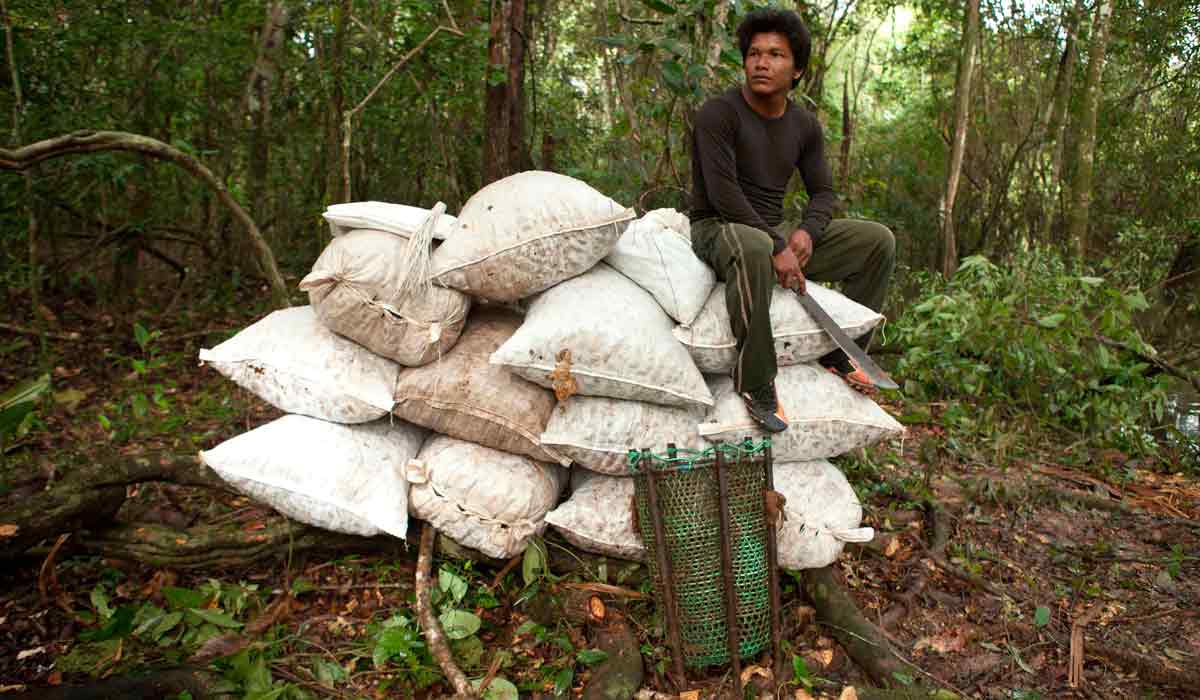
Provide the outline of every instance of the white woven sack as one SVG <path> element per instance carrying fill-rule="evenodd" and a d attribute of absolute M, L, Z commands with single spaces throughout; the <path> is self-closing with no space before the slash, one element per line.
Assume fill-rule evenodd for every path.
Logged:
<path fill-rule="evenodd" d="M 531 537 L 544 532 L 546 514 L 555 506 L 565 480 L 565 469 L 442 435 L 435 435 L 429 439 L 416 459 L 409 462 L 408 478 L 411 483 L 409 502 L 410 514 L 425 520 L 459 544 L 479 551 L 493 558 L 509 558 L 523 552 Z"/>
<path fill-rule="evenodd" d="M 815 364 L 781 367 L 775 381 L 779 399 L 788 422 L 788 430 L 771 435 L 774 459 L 779 462 L 812 460 L 833 457 L 903 433 L 903 426 L 874 402 L 851 389 L 842 379 Z M 766 437 L 751 418 L 729 377 L 710 377 L 715 405 L 699 428 L 700 434 L 709 440 L 736 441 L 748 435 Z"/>
<path fill-rule="evenodd" d="M 726 373 L 735 365 L 737 355 L 736 338 L 732 333 L 725 295 L 725 284 L 717 283 L 702 310 L 690 326 L 679 326 L 674 331 L 675 337 L 688 348 L 697 367 L 704 373 Z M 801 305 L 793 292 L 776 286 L 773 292 L 770 313 L 778 366 L 792 365 L 814 360 L 833 350 L 837 346 Z M 873 328 L 884 319 L 881 315 L 835 291 L 810 281 L 805 284 L 809 294 L 851 338 L 857 338 Z"/>
<path fill-rule="evenodd" d="M 690 221 L 687 215 L 671 208 L 664 208 L 649 211 L 645 217 L 654 220 L 662 225 L 671 229 L 690 240 Z"/>
<path fill-rule="evenodd" d="M 633 478 L 609 476 L 592 473 L 585 479 L 577 479 L 575 475 L 586 470 L 572 472 L 572 496 L 546 515 L 545 521 L 559 531 L 568 542 L 582 550 L 608 556 L 637 561 L 644 560 L 645 552 L 640 536 L 634 529 L 631 507 L 635 488 Z"/>
<path fill-rule="evenodd" d="M 281 410 L 341 423 L 363 423 L 387 415 L 393 404 L 392 393 L 400 368 L 395 362 L 376 355 L 346 338 L 340 337 L 320 323 L 312 307 L 304 306 L 275 311 L 213 349 L 200 349 L 199 358 L 239 385 Z"/>
<path fill-rule="evenodd" d="M 574 393 L 676 405 L 712 405 L 711 393 L 683 347 L 671 336 L 672 321 L 651 296 L 630 280 L 603 263 L 586 273 L 557 285 L 532 300 L 522 327 L 491 356 L 490 363 L 502 365 L 530 381 L 555 389 L 560 398 Z"/>
<path fill-rule="evenodd" d="M 495 301 L 512 301 L 532 295 L 566 279 L 584 273 L 607 255 L 635 213 L 576 179 L 550 172 L 527 171 L 493 182 L 474 194 L 465 205 L 452 234 L 432 255 L 432 275 L 439 284 Z"/>
<path fill-rule="evenodd" d="M 290 414 L 200 453 L 201 460 L 240 492 L 269 505 L 290 518 L 328 530 L 366 536 L 386 533 L 404 539 L 408 521 L 405 464 L 418 453 L 427 431 L 397 420 L 384 420 L 362 425 L 343 425 Z"/>
<path fill-rule="evenodd" d="M 408 366 L 419 366 L 432 362 L 451 348 L 461 333 L 470 305 L 470 298 L 457 290 L 433 287 L 420 294 L 399 296 L 403 257 L 407 244 L 406 240 L 386 232 L 359 230 L 334 239 L 325 249 L 299 287 L 306 292 L 320 320 L 330 329 L 361 344 L 376 353 Z"/>
<path fill-rule="evenodd" d="M 671 442 L 682 448 L 703 448 L 706 444 L 697 431 L 697 425 L 704 417 L 704 408 L 667 406 L 639 401 L 587 396 L 573 396 L 558 404 L 541 437 L 541 443 L 570 457 L 576 465 L 596 472 L 618 476 L 628 476 L 627 455 L 629 450 L 646 448 L 661 449 Z"/>
<path fill-rule="evenodd" d="M 779 566 L 789 569 L 804 569 L 824 567 L 836 561 L 847 542 L 866 543 L 875 536 L 871 527 L 861 527 L 862 507 L 852 487 L 838 468 L 823 459 L 811 461 L 774 463 L 774 488 L 785 497 L 784 519 L 778 537 Z"/>
<path fill-rule="evenodd" d="M 716 282 L 715 273 L 693 253 L 690 237 L 661 222 L 673 218 L 667 213 L 675 210 L 656 210 L 630 224 L 604 261 L 632 280 L 652 295 L 667 314 L 681 324 L 690 324 L 700 314 Z"/>
<path fill-rule="evenodd" d="M 323 216 L 329 223 L 332 236 L 337 237 L 359 229 L 376 230 L 407 238 L 416 233 L 429 215 L 431 210 L 408 205 L 373 201 L 332 204 L 328 207 Z M 454 216 L 442 214 L 438 220 L 433 232 L 433 238 L 444 240 L 453 229 L 457 220 Z"/>

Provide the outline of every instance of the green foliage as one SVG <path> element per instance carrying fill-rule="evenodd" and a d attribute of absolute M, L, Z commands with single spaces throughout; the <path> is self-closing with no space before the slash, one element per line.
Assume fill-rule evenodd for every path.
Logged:
<path fill-rule="evenodd" d="M 1133 326 L 1133 314 L 1148 306 L 1142 292 L 1117 288 L 1100 278 L 1074 272 L 1050 251 L 1036 250 L 1019 255 L 1003 268 L 977 256 L 966 260 L 950 283 L 929 277 L 919 302 L 907 310 L 893 328 L 897 344 L 905 350 L 896 372 L 904 379 L 906 393 L 918 399 L 951 401 L 945 420 L 954 428 L 976 429 L 981 415 L 1000 420 L 1024 413 L 1035 417 L 1046 430 L 1070 432 L 1123 448 L 1141 448 L 1148 422 L 1161 420 L 1165 397 L 1165 381 L 1133 354 L 1106 346 L 1100 336 L 1147 355 L 1155 353 Z"/>
<path fill-rule="evenodd" d="M 0 394 L 0 464 L 3 464 L 5 452 L 11 440 L 19 437 L 28 431 L 34 415 L 33 412 L 39 402 L 50 390 L 50 374 L 43 374 L 19 384 Z"/>

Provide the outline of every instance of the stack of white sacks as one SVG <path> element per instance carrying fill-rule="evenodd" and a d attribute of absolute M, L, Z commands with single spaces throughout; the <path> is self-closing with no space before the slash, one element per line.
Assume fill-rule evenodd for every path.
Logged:
<path fill-rule="evenodd" d="M 514 557 L 549 524 L 583 550 L 629 559 L 645 556 L 629 507 L 634 487 L 625 462 L 629 449 L 702 448 L 714 441 L 761 437 L 728 378 L 736 353 L 721 283 L 691 251 L 687 218 L 673 210 L 654 210 L 642 218 L 577 179 L 531 170 L 488 185 L 469 200 L 456 220 L 441 211 L 372 202 L 337 205 L 325 213 L 335 236 L 301 284 L 312 305 L 274 312 L 224 343 L 200 352 L 200 359 L 289 415 L 200 453 L 203 460 L 236 488 L 300 521 L 349 534 L 406 536 L 409 515 L 429 522 L 459 543 L 495 558 Z M 846 542 L 871 539 L 872 529 L 860 527 L 862 510 L 848 481 L 826 459 L 902 433 L 902 427 L 881 408 L 811 362 L 835 347 L 789 292 L 778 291 L 771 312 L 780 369 L 776 384 L 791 426 L 773 438 L 776 488 L 787 500 L 779 542 L 782 567 L 821 567 L 835 560 Z M 811 282 L 808 290 L 852 337 L 881 322 L 880 315 Z"/>

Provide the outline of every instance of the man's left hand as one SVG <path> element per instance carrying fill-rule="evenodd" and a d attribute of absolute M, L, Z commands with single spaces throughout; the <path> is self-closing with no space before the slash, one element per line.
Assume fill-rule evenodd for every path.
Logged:
<path fill-rule="evenodd" d="M 788 244 L 788 246 L 795 255 L 802 270 L 805 267 L 811 258 L 813 246 L 810 234 L 804 229 L 796 229 L 791 235 Z"/>

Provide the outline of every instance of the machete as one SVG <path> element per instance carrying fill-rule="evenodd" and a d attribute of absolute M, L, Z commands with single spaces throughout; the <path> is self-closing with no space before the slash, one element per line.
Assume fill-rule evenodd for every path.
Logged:
<path fill-rule="evenodd" d="M 897 389 L 898 385 L 849 337 L 812 297 L 797 290 L 793 290 L 802 305 L 823 330 L 828 333 L 835 342 L 848 356 L 853 364 L 867 375 L 874 385 L 882 389 Z"/>

